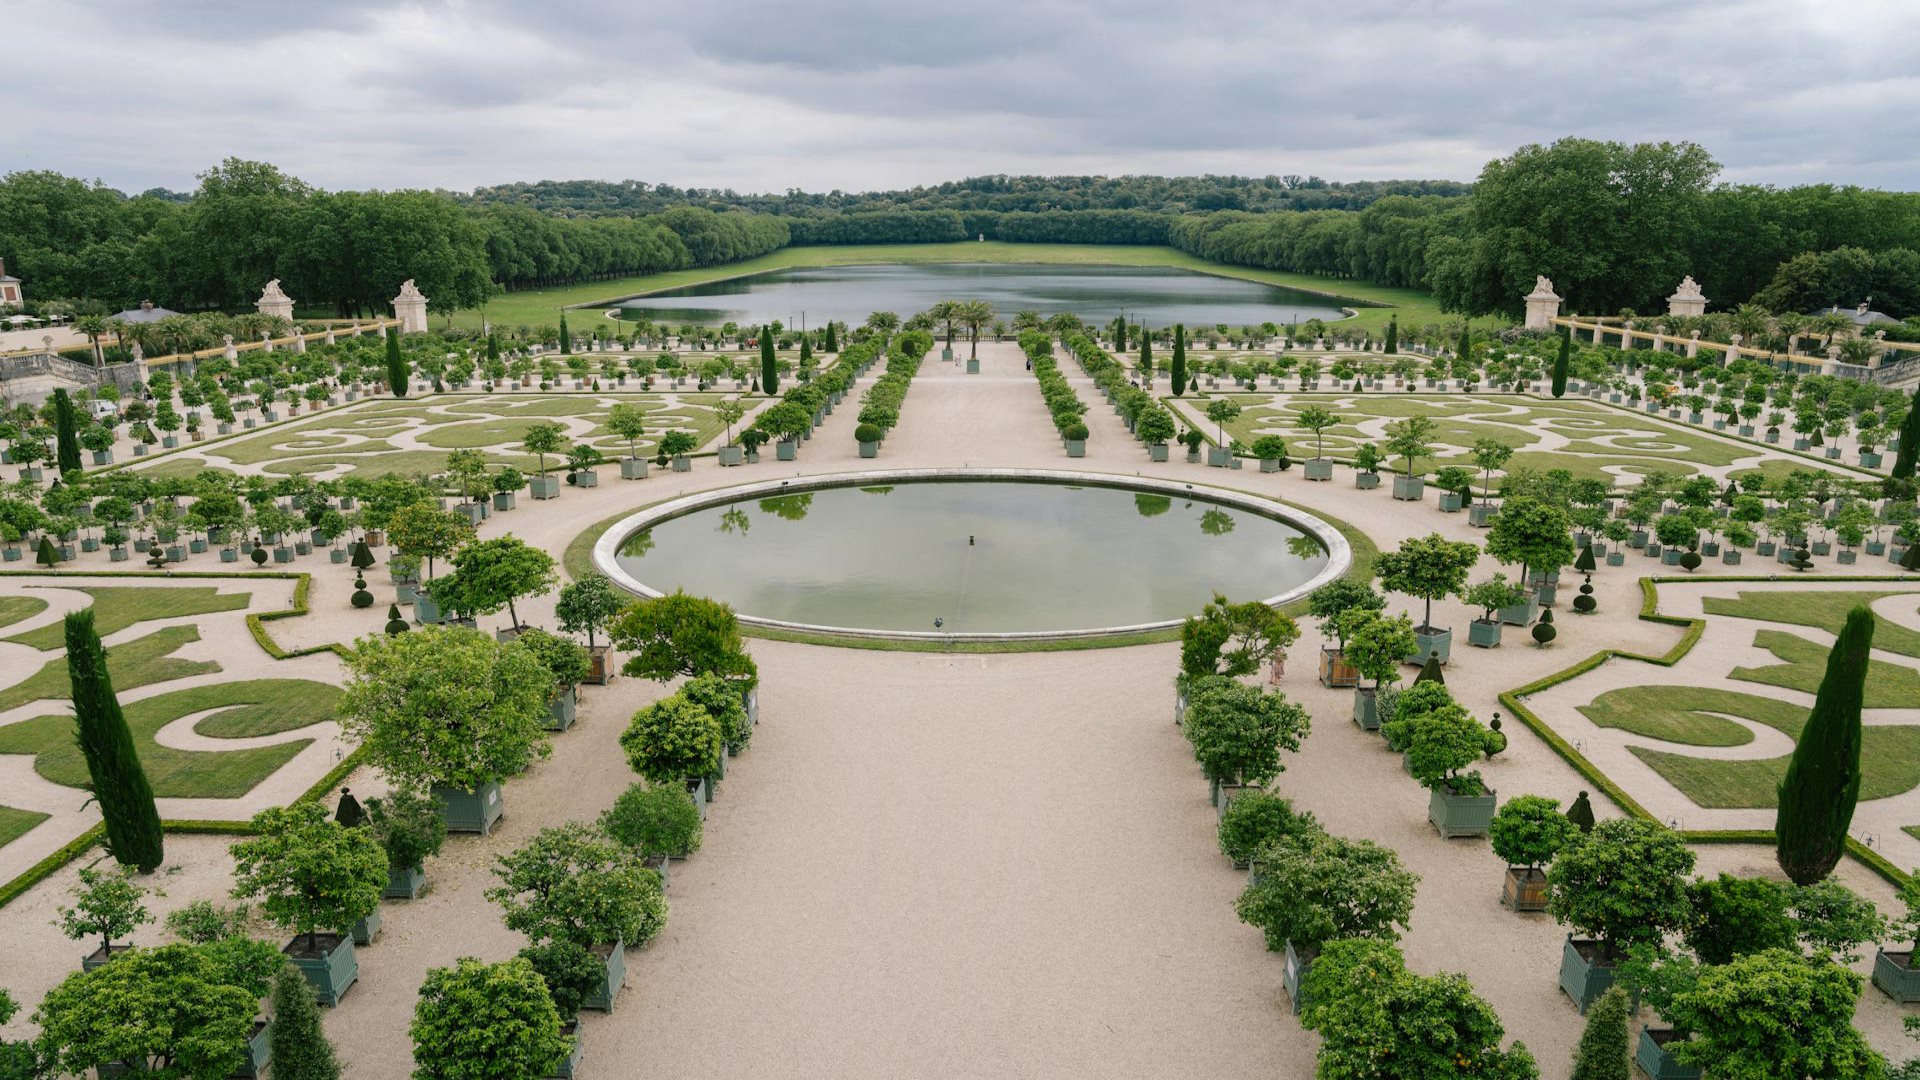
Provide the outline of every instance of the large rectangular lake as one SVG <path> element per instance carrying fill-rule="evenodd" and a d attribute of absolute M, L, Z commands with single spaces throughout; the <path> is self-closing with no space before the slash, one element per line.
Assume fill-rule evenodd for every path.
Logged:
<path fill-rule="evenodd" d="M 1325 296 L 1253 282 L 1170 268 L 1081 265 L 960 263 L 869 265 L 788 269 L 671 290 L 621 302 L 626 318 L 644 318 L 668 324 L 756 325 L 776 320 L 791 326 L 818 326 L 830 319 L 858 326 L 874 311 L 891 311 L 905 318 L 944 300 L 987 300 L 1003 322 L 1025 309 L 1047 316 L 1069 312 L 1099 325 L 1121 314 L 1157 327 L 1181 322 L 1191 327 L 1221 324 L 1234 327 L 1341 318 L 1339 304 Z"/>

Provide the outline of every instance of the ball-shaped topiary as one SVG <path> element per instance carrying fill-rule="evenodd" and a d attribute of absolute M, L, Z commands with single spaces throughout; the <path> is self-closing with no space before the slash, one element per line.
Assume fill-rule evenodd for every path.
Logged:
<path fill-rule="evenodd" d="M 267 561 L 269 556 L 263 546 L 256 545 L 252 551 L 250 557 L 253 562 L 257 565 L 264 565 Z"/>
<path fill-rule="evenodd" d="M 351 597 L 351 603 L 353 607 L 363 609 L 371 606 L 374 602 L 374 597 L 368 590 L 363 576 L 356 575 L 354 586 L 355 590 Z"/>
<path fill-rule="evenodd" d="M 1084 441 L 1089 437 L 1090 431 L 1084 423 L 1075 421 L 1061 429 L 1062 437 L 1069 441 Z"/>
<path fill-rule="evenodd" d="M 1688 550 L 1679 557 L 1679 565 L 1689 572 L 1696 571 L 1702 562 L 1702 558 L 1697 551 Z"/>
<path fill-rule="evenodd" d="M 1576 612 L 1582 614 L 1590 614 L 1595 612 L 1597 608 L 1597 601 L 1593 595 L 1594 591 L 1591 580 L 1591 574 L 1587 574 L 1578 594 L 1571 604 Z"/>
<path fill-rule="evenodd" d="M 692 795 L 681 786 L 634 784 L 621 794 L 601 818 L 602 829 L 616 840 L 639 851 L 643 857 L 663 856 L 684 857 L 699 849 L 702 836 L 702 820 Z"/>
<path fill-rule="evenodd" d="M 387 622 L 384 629 L 387 634 L 394 635 L 407 631 L 409 627 L 407 623 L 401 616 L 397 604 L 390 604 Z"/>
<path fill-rule="evenodd" d="M 884 431 L 877 425 L 870 423 L 862 423 L 857 425 L 854 434 L 856 441 L 862 443 L 878 443 L 884 436 Z"/>
<path fill-rule="evenodd" d="M 1544 646 L 1554 640 L 1557 635 L 1557 630 L 1553 624 L 1552 611 L 1548 609 L 1543 611 L 1538 622 L 1532 627 L 1531 634 L 1538 645 Z"/>

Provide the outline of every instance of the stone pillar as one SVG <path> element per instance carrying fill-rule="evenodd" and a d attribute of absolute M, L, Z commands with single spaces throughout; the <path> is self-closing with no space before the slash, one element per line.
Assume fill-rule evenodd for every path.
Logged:
<path fill-rule="evenodd" d="M 395 317 L 399 320 L 401 333 L 422 333 L 427 331 L 427 299 L 419 292 L 412 279 L 407 279 L 403 284 L 399 293 L 392 301 Z"/>
<path fill-rule="evenodd" d="M 302 327 L 296 326 L 292 329 L 294 333 L 293 346 L 295 352 L 303 354 L 307 352 L 307 343 L 305 334 Z"/>
<path fill-rule="evenodd" d="M 1871 369 L 1876 369 L 1880 367 L 1886 355 L 1886 330 L 1875 331 L 1874 337 L 1877 347 L 1867 366 Z"/>
<path fill-rule="evenodd" d="M 229 361 L 237 361 L 237 350 L 234 337 L 230 335 L 223 335 L 224 351 L 224 358 Z"/>
<path fill-rule="evenodd" d="M 1623 320 L 1622 324 L 1620 349 L 1625 350 L 1630 349 L 1633 338 L 1633 324 L 1631 320 Z"/>
<path fill-rule="evenodd" d="M 1531 330 L 1546 330 L 1551 328 L 1552 320 L 1558 316 L 1562 298 L 1554 293 L 1550 280 L 1543 276 L 1537 276 L 1534 291 L 1523 298 L 1525 305 L 1525 328 Z"/>
<path fill-rule="evenodd" d="M 336 344 L 336 336 L 333 328 L 329 326 L 325 333 L 324 343 L 330 346 Z"/>
<path fill-rule="evenodd" d="M 1838 344 L 1828 345 L 1826 352 L 1826 361 L 1822 366 L 1821 374 L 1834 374 L 1840 361 L 1841 350 Z"/>
<path fill-rule="evenodd" d="M 274 279 L 268 282 L 256 304 L 257 310 L 263 315 L 285 318 L 291 321 L 294 301 L 283 292 L 278 279 Z"/>
<path fill-rule="evenodd" d="M 357 320 L 351 323 L 349 332 L 349 336 L 356 338 L 362 335 Z"/>
<path fill-rule="evenodd" d="M 1694 279 L 1690 275 L 1685 277 L 1675 292 L 1668 298 L 1670 315 L 1691 317 L 1704 315 L 1707 301 Z"/>
<path fill-rule="evenodd" d="M 1699 349 L 1701 334 L 1697 329 L 1691 332 L 1690 337 L 1686 345 L 1685 355 L 1689 358 L 1696 357 Z"/>
<path fill-rule="evenodd" d="M 131 355 L 133 362 L 138 363 L 144 361 L 144 353 L 141 344 L 136 339 L 131 346 Z"/>

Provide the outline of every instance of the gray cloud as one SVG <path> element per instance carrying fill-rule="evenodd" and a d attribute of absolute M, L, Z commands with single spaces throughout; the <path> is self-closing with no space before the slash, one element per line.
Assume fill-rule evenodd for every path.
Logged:
<path fill-rule="evenodd" d="M 758 190 L 892 187 L 999 171 L 1313 173 L 1332 178 L 1472 177 L 1488 157 L 1562 136 L 1700 141 L 1725 164 L 1727 179 L 1782 183 L 1822 180 L 1907 188 L 1920 186 L 1920 77 L 1905 43 L 1920 39 L 1920 9 L 1904 0 L 1595 0 L 1579 6 L 1515 0 L 1235 0 L 1198 6 L 1126 0 L 717 2 L 695 5 L 587 0 L 471 0 L 303 5 L 214 0 L 14 0 L 8 19 L 9 84 L 19 111 L 0 127 L 0 168 L 52 168 L 129 188 L 191 186 L 193 174 L 229 155 L 267 159 L 327 187 L 470 186 L 520 179 L 591 177 Z"/>

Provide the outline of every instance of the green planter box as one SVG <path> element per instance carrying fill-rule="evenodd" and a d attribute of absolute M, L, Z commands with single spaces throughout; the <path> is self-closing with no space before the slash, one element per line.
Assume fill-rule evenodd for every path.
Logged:
<path fill-rule="evenodd" d="M 1736 566 L 1741 564 L 1742 557 L 1742 553 L 1739 549 L 1728 547 L 1723 550 L 1721 554 L 1721 560 L 1724 565 Z"/>
<path fill-rule="evenodd" d="M 597 471 L 590 469 L 576 471 L 570 475 L 575 487 L 590 488 L 597 487 L 598 479 Z"/>
<path fill-rule="evenodd" d="M 1282 471 L 1281 459 L 1275 458 L 1263 458 L 1259 460 L 1259 471 L 1263 473 L 1276 473 Z"/>
<path fill-rule="evenodd" d="M 1496 794 L 1490 790 L 1485 795 L 1469 796 L 1453 794 L 1442 785 L 1433 789 L 1430 796 L 1429 819 L 1441 836 L 1448 839 L 1464 836 L 1486 836 L 1496 808 Z"/>
<path fill-rule="evenodd" d="M 1148 444 L 1149 459 L 1153 462 L 1167 462 L 1169 458 L 1169 447 L 1165 443 Z"/>
<path fill-rule="evenodd" d="M 604 961 L 605 978 L 582 1003 L 583 1008 L 611 1012 L 623 984 L 625 971 L 624 948 L 622 942 L 594 946 L 592 951 Z"/>
<path fill-rule="evenodd" d="M 437 624 L 445 621 L 445 614 L 427 592 L 419 592 L 414 601 L 415 621 L 424 624 Z"/>
<path fill-rule="evenodd" d="M 373 912 L 356 923 L 351 930 L 351 936 L 355 946 L 370 946 L 378 936 L 382 925 L 380 914 L 377 907 Z"/>
<path fill-rule="evenodd" d="M 738 466 L 744 464 L 744 452 L 742 448 L 737 446 L 726 446 L 719 449 L 717 453 L 718 464 L 722 466 Z"/>
<path fill-rule="evenodd" d="M 258 1078 L 266 1073 L 270 1054 L 271 1026 L 269 1021 L 257 1018 L 248 1039 L 246 1049 L 238 1058 L 229 1076 L 236 1078 Z"/>
<path fill-rule="evenodd" d="M 775 442 L 776 452 L 776 460 L 781 461 L 793 461 L 797 459 L 797 442 L 789 439 L 783 439 Z"/>
<path fill-rule="evenodd" d="M 1231 450 L 1227 448 L 1217 447 L 1209 447 L 1206 452 L 1207 465 L 1211 467 L 1219 467 L 1223 468 L 1230 467 L 1233 457 Z"/>
<path fill-rule="evenodd" d="M 422 867 L 417 866 L 399 870 L 390 869 L 388 882 L 382 893 L 383 899 L 397 899 L 410 900 L 417 899 L 426 882 L 426 876 Z"/>
<path fill-rule="evenodd" d="M 132 950 L 135 946 L 131 944 L 125 944 L 96 949 L 82 959 L 82 972 L 91 972 L 109 963 L 113 957 Z"/>
<path fill-rule="evenodd" d="M 1498 647 L 1502 642 L 1503 624 L 1499 619 L 1490 620 L 1476 619 L 1470 623 L 1468 641 L 1469 645 L 1487 648 Z"/>
<path fill-rule="evenodd" d="M 1591 1003 L 1614 984 L 1614 967 L 1597 960 L 1598 943 L 1590 940 L 1576 940 L 1569 934 L 1565 940 L 1559 979 L 1560 987 L 1584 1014 Z"/>
<path fill-rule="evenodd" d="M 1423 628 L 1415 627 L 1415 651 L 1406 658 L 1409 663 L 1424 664 L 1430 655 L 1438 653 L 1440 663 L 1444 665 L 1450 658 L 1452 634 L 1450 629 Z"/>
<path fill-rule="evenodd" d="M 281 546 L 273 549 L 273 561 L 277 564 L 290 564 L 294 561 L 295 553 L 293 549 Z"/>
<path fill-rule="evenodd" d="M 1084 458 L 1086 451 L 1086 440 L 1079 440 L 1069 439 L 1064 441 L 1066 453 L 1069 458 Z"/>
<path fill-rule="evenodd" d="M 1625 561 L 1625 556 L 1624 552 L 1615 551 L 1609 552 L 1606 556 L 1606 562 L 1608 566 L 1618 567 L 1624 565 Z"/>
<path fill-rule="evenodd" d="M 1461 511 L 1465 505 L 1466 495 L 1456 492 L 1442 492 L 1438 499 L 1439 508 L 1442 512 L 1453 513 Z"/>
<path fill-rule="evenodd" d="M 1683 1064 L 1674 1059 L 1665 1047 L 1672 1042 L 1681 1041 L 1671 1029 L 1659 1029 L 1647 1027 L 1641 1030 L 1638 1036 L 1633 1061 L 1652 1080 L 1699 1080 L 1703 1074 L 1700 1068 Z"/>
<path fill-rule="evenodd" d="M 441 813 L 450 832 L 488 834 L 504 812 L 501 788 L 498 783 L 487 783 L 472 791 L 441 784 L 432 785 L 432 793 L 442 804 Z"/>
<path fill-rule="evenodd" d="M 219 561 L 223 563 L 236 563 L 239 558 L 239 553 L 235 548 L 228 547 L 221 550 L 219 554 Z"/>
<path fill-rule="evenodd" d="M 124 548 L 116 547 L 109 550 L 110 562 L 122 562 L 130 560 L 130 553 Z"/>
<path fill-rule="evenodd" d="M 670 459 L 670 467 L 672 471 L 681 473 L 690 472 L 692 467 L 692 461 L 690 457 L 686 455 L 677 455 Z"/>
<path fill-rule="evenodd" d="M 300 938 L 291 942 L 282 950 L 313 986 L 317 1002 L 328 1007 L 336 1006 L 345 993 L 357 979 L 358 968 L 352 937 L 340 934 L 320 934 L 315 936 L 319 947 L 315 955 L 304 955 L 298 952 Z"/>
<path fill-rule="evenodd" d="M 1400 475 L 1395 475 L 1392 493 L 1394 499 L 1404 501 L 1419 501 L 1423 499 L 1425 482 L 1424 477 Z"/>
<path fill-rule="evenodd" d="M 1352 714 L 1354 722 L 1363 730 L 1376 732 L 1380 727 L 1376 695 L 1373 689 L 1356 687 Z"/>
<path fill-rule="evenodd" d="M 1309 952 L 1304 955 L 1296 949 L 1292 941 L 1288 940 L 1285 950 L 1285 957 L 1282 974 L 1283 986 L 1288 996 L 1293 1014 L 1299 1015 L 1303 1003 L 1301 987 L 1305 976 L 1310 969 L 1317 952 Z"/>
<path fill-rule="evenodd" d="M 506 511 L 514 509 L 516 504 L 516 496 L 514 492 L 495 492 L 492 497 L 492 505 L 496 511 Z"/>
<path fill-rule="evenodd" d="M 1539 607 L 1537 599 L 1530 597 L 1521 603 L 1505 608 L 1499 609 L 1498 616 L 1501 622 L 1507 625 L 1524 626 L 1530 625 L 1538 615 Z"/>
<path fill-rule="evenodd" d="M 1498 508 L 1491 504 L 1481 503 L 1473 506 L 1468 509 L 1470 525 L 1476 527 L 1490 527 L 1497 513 Z"/>
<path fill-rule="evenodd" d="M 976 374 L 980 373 L 980 362 L 975 358 L 969 358 L 966 363 L 966 374 Z"/>
<path fill-rule="evenodd" d="M 860 441 L 858 444 L 858 454 L 860 458 L 869 459 L 877 457 L 877 453 L 880 445 L 878 441 Z"/>
<path fill-rule="evenodd" d="M 1355 488 L 1361 490 L 1372 490 L 1378 488 L 1380 483 L 1379 473 L 1355 472 Z"/>
<path fill-rule="evenodd" d="M 1920 1002 L 1920 967 L 1913 966 L 1913 952 L 1889 952 L 1883 949 L 1876 952 L 1872 977 L 1873 984 L 1894 1000 L 1902 1004 Z"/>
<path fill-rule="evenodd" d="M 1680 559 L 1683 553 L 1682 549 L 1674 548 L 1670 548 L 1663 551 L 1661 555 L 1662 561 L 1664 565 L 1678 565 Z"/>
<path fill-rule="evenodd" d="M 1316 458 L 1305 461 L 1303 468 L 1305 479 L 1312 481 L 1328 481 L 1332 479 L 1334 462 L 1330 459 Z"/>
<path fill-rule="evenodd" d="M 575 721 L 577 708 L 577 689 L 572 685 L 562 688 L 549 702 L 549 717 L 545 726 L 547 731 L 563 732 L 569 729 Z"/>
<path fill-rule="evenodd" d="M 584 1040 L 576 1020 L 563 1026 L 563 1036 L 568 1040 L 569 1048 L 567 1052 L 547 1075 L 547 1080 L 573 1080 L 578 1076 L 583 1055 Z"/>
<path fill-rule="evenodd" d="M 531 496 L 538 500 L 552 499 L 559 495 L 561 482 L 558 477 L 548 475 L 536 475 L 529 479 L 528 485 Z"/>

